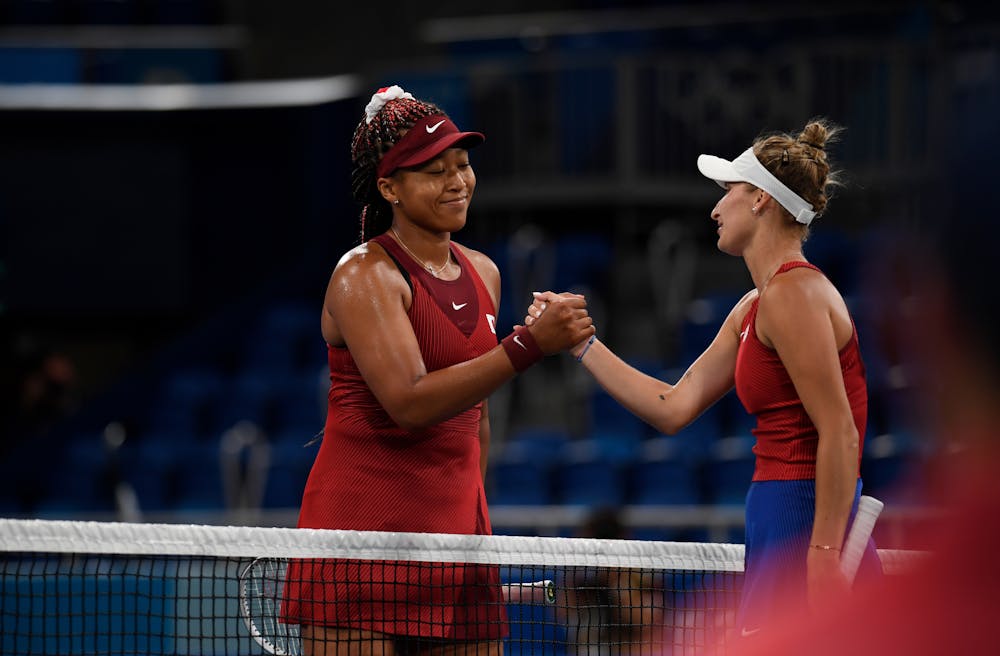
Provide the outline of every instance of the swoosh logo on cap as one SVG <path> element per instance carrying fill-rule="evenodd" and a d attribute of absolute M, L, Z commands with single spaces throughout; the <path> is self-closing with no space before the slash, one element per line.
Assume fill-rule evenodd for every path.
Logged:
<path fill-rule="evenodd" d="M 442 120 L 438 122 L 432 126 L 429 125 L 425 126 L 427 133 L 430 134 L 434 133 L 445 121 L 443 118 Z"/>

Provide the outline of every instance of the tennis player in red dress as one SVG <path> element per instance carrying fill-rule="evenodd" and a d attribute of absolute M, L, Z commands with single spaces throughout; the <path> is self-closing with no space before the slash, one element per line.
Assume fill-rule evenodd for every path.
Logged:
<path fill-rule="evenodd" d="M 491 534 L 483 482 L 490 436 L 487 395 L 546 355 L 568 348 L 594 333 L 583 299 L 576 296 L 559 305 L 549 321 L 526 328 L 520 325 L 498 343 L 496 319 L 501 280 L 496 265 L 486 256 L 451 241 L 451 233 L 463 228 L 476 181 L 467 150 L 483 142 L 483 134 L 460 131 L 441 109 L 392 86 L 375 93 L 353 139 L 353 194 L 362 204 L 362 244 L 347 253 L 333 270 L 321 318 L 332 377 L 324 438 L 304 491 L 298 526 L 316 528 L 469 534 Z M 496 568 L 461 564 L 412 567 L 396 563 L 331 560 L 290 564 L 282 619 L 300 624 L 306 654 L 386 654 L 463 643 L 464 653 L 500 654 L 507 627 Z"/>

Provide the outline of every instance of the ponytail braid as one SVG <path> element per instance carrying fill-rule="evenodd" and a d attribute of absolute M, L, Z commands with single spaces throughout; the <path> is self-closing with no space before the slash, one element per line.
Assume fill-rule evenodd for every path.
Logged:
<path fill-rule="evenodd" d="M 362 205 L 360 216 L 360 240 L 364 242 L 389 228 L 392 218 L 392 207 L 382 196 L 377 187 L 377 166 L 384 154 L 398 142 L 405 132 L 423 117 L 434 114 L 446 114 L 434 104 L 411 98 L 397 98 L 388 102 L 368 121 L 366 116 L 360 121 L 354 132 L 351 144 L 352 167 L 351 172 L 351 190 L 353 199 Z"/>

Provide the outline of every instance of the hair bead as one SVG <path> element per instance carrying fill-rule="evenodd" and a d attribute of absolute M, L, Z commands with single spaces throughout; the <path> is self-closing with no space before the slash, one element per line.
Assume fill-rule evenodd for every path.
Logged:
<path fill-rule="evenodd" d="M 355 129 L 351 144 L 352 169 L 351 174 L 351 188 L 353 199 L 362 204 L 361 217 L 361 242 L 365 241 L 373 235 L 388 229 L 392 218 L 391 207 L 380 194 L 377 187 L 377 166 L 381 158 L 400 138 L 400 133 L 414 125 L 419 119 L 432 114 L 445 114 L 442 110 L 432 103 L 421 101 L 406 94 L 383 103 L 370 115 L 367 110 Z"/>

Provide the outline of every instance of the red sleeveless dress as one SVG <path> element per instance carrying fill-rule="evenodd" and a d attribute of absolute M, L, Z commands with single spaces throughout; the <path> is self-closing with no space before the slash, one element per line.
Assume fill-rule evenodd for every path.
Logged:
<path fill-rule="evenodd" d="M 306 528 L 465 534 L 491 534 L 491 529 L 480 467 L 479 431 L 482 402 L 438 424 L 417 430 L 406 430 L 395 424 L 367 386 L 347 348 L 328 346 L 331 383 L 324 437 L 305 487 L 298 526 Z M 293 561 L 289 567 L 283 616 L 287 622 L 361 629 L 385 634 L 461 640 L 493 640 L 506 636 L 506 615 L 500 597 L 498 568 L 478 565 L 409 564 L 402 562 L 325 560 L 315 562 Z M 495 325 L 496 309 L 489 293 L 470 261 L 453 244 L 451 251 L 462 272 L 454 282 L 434 278 L 385 233 L 372 239 L 388 252 L 412 288 L 412 302 L 408 314 L 428 372 L 470 360 L 496 347 Z"/>

